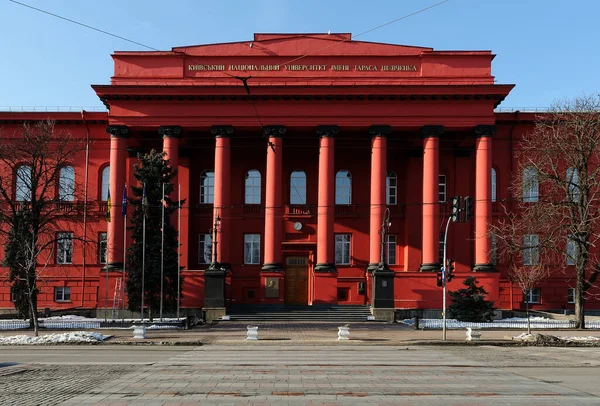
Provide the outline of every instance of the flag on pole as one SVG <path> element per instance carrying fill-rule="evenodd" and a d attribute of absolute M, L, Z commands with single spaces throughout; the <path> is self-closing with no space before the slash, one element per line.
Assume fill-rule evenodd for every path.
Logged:
<path fill-rule="evenodd" d="M 110 192 L 110 188 L 109 186 L 107 197 L 106 217 L 106 221 L 109 222 L 111 221 L 110 214 L 111 216 L 111 199 Z"/>
<path fill-rule="evenodd" d="M 122 203 L 122 214 L 124 218 L 127 214 L 127 187 L 125 183 L 124 189 Z"/>
<path fill-rule="evenodd" d="M 146 186 L 144 182 L 143 187 L 142 204 L 142 208 L 145 218 L 148 218 L 149 216 L 148 205 L 148 199 L 147 195 Z"/>

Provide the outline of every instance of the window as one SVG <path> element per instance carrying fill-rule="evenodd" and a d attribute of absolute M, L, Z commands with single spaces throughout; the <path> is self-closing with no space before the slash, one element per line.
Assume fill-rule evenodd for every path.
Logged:
<path fill-rule="evenodd" d="M 446 201 L 446 175 L 439 175 L 439 192 L 438 190 L 439 196 L 439 202 L 441 203 L 445 203 Z"/>
<path fill-rule="evenodd" d="M 570 304 L 574 304 L 575 302 L 575 289 L 573 288 L 568 288 L 567 297 L 567 302 Z"/>
<path fill-rule="evenodd" d="M 335 185 L 336 189 L 335 204 L 340 205 L 347 205 L 351 204 L 352 186 L 352 180 L 350 172 L 346 170 L 341 170 L 336 173 Z"/>
<path fill-rule="evenodd" d="M 56 302 L 67 302 L 71 301 L 71 296 L 70 287 L 55 287 L 54 290 L 54 297 Z"/>
<path fill-rule="evenodd" d="M 101 176 L 101 201 L 107 201 L 108 199 L 109 190 L 110 174 L 110 166 L 105 166 L 102 171 Z"/>
<path fill-rule="evenodd" d="M 261 176 L 259 171 L 255 170 L 251 170 L 246 173 L 245 188 L 245 204 L 261 204 Z"/>
<path fill-rule="evenodd" d="M 103 232 L 99 234 L 98 253 L 98 262 L 101 264 L 106 264 L 107 262 L 107 233 Z"/>
<path fill-rule="evenodd" d="M 540 303 L 540 301 L 541 293 L 540 288 L 534 288 L 532 289 L 528 289 L 524 290 L 524 302 L 527 303 Z"/>
<path fill-rule="evenodd" d="M 60 169 L 59 174 L 59 197 L 58 195 L 60 201 L 74 201 L 75 183 L 75 175 L 74 168 L 70 166 L 67 166 Z"/>
<path fill-rule="evenodd" d="M 528 266 L 537 265 L 539 262 L 539 236 L 534 234 L 526 234 L 524 237 L 523 262 L 523 265 Z"/>
<path fill-rule="evenodd" d="M 576 241 L 574 240 L 572 235 L 568 235 L 567 244 L 566 257 L 567 255 L 567 265 L 575 265 L 576 263 L 577 251 Z"/>
<path fill-rule="evenodd" d="M 496 203 L 497 199 L 497 180 L 496 171 L 493 167 L 491 170 L 491 201 Z"/>
<path fill-rule="evenodd" d="M 439 263 L 442 264 L 443 264 L 444 252 L 444 233 L 440 233 L 439 236 L 439 242 L 438 247 Z"/>
<path fill-rule="evenodd" d="M 198 257 L 198 264 L 210 264 L 212 259 L 212 238 L 211 234 L 199 234 Z"/>
<path fill-rule="evenodd" d="M 492 234 L 491 237 L 491 257 L 492 265 L 497 265 L 497 238 L 495 234 Z"/>
<path fill-rule="evenodd" d="M 214 204 L 214 171 L 205 171 L 201 174 L 200 187 L 200 204 Z"/>
<path fill-rule="evenodd" d="M 260 264 L 260 234 L 244 234 L 244 264 Z"/>
<path fill-rule="evenodd" d="M 72 242 L 73 233 L 67 232 L 57 233 L 57 264 L 71 264 L 72 262 L 73 245 Z"/>
<path fill-rule="evenodd" d="M 299 205 L 306 205 L 306 175 L 304 171 L 293 171 L 290 177 L 290 204 Z"/>
<path fill-rule="evenodd" d="M 396 235 L 387 235 L 387 264 L 391 265 L 395 265 L 397 260 L 396 261 L 397 244 L 397 240 Z"/>
<path fill-rule="evenodd" d="M 532 167 L 526 167 L 523 172 L 523 202 L 537 202 L 539 195 L 539 189 L 538 174 L 536 169 Z"/>
<path fill-rule="evenodd" d="M 17 292 L 14 286 L 11 286 L 10 289 L 10 301 L 12 302 L 16 302 L 17 300 Z"/>
<path fill-rule="evenodd" d="M 351 234 L 335 234 L 335 263 L 342 265 L 350 265 L 350 242 Z"/>
<path fill-rule="evenodd" d="M 386 178 L 386 205 L 397 205 L 397 177 L 394 171 L 388 171 Z"/>
<path fill-rule="evenodd" d="M 15 191 L 15 201 L 31 201 L 31 181 L 32 171 L 30 166 L 20 166 L 17 170 L 16 174 Z"/>
<path fill-rule="evenodd" d="M 568 189 L 567 194 L 568 192 L 568 197 L 569 201 L 574 202 L 578 202 L 580 197 L 579 182 L 578 176 L 578 172 L 576 168 L 568 168 L 566 174 L 566 178 Z"/>

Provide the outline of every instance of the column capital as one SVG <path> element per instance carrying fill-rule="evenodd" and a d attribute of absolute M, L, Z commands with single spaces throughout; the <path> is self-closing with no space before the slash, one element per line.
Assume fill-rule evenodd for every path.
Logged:
<path fill-rule="evenodd" d="M 339 132 L 339 127 L 336 125 L 318 125 L 316 129 L 316 133 L 321 137 L 328 138 L 328 137 L 332 138 L 336 136 Z"/>
<path fill-rule="evenodd" d="M 496 127 L 493 125 L 477 125 L 474 130 L 475 138 L 486 137 L 491 137 L 496 131 Z"/>
<path fill-rule="evenodd" d="M 268 138 L 282 137 L 286 132 L 286 127 L 282 125 L 269 125 L 263 127 L 263 135 Z"/>
<path fill-rule="evenodd" d="M 421 134 L 422 138 L 438 137 L 444 133 L 444 127 L 440 125 L 426 125 L 428 126 L 423 126 L 421 129 Z"/>
<path fill-rule="evenodd" d="M 160 126 L 158 129 L 158 133 L 164 137 L 165 138 L 172 137 L 176 138 L 180 138 L 182 134 L 182 128 L 179 126 Z"/>
<path fill-rule="evenodd" d="M 108 125 L 106 129 L 106 133 L 110 134 L 111 138 L 128 138 L 129 136 L 129 129 L 127 126 L 117 125 Z"/>
<path fill-rule="evenodd" d="M 386 137 L 391 134 L 392 130 L 390 125 L 373 125 L 369 127 L 369 133 L 371 137 Z"/>
<path fill-rule="evenodd" d="M 233 126 L 229 125 L 223 125 L 221 126 L 212 126 L 211 129 L 211 133 L 217 138 L 225 137 L 229 137 L 234 134 L 234 130 Z"/>

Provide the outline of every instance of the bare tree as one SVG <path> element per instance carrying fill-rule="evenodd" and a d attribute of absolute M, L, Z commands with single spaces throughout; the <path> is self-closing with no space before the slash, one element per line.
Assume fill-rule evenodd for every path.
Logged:
<path fill-rule="evenodd" d="M 538 284 L 549 276 L 549 269 L 545 265 L 540 264 L 529 266 L 525 266 L 514 263 L 510 266 L 508 273 L 509 280 L 517 285 L 523 293 L 524 296 L 527 295 L 525 301 L 526 307 L 527 329 L 528 334 L 531 334 L 531 325 L 529 309 L 529 294 Z"/>
<path fill-rule="evenodd" d="M 0 230 L 0 236 L 6 245 L 5 265 L 9 267 L 9 277 L 21 302 L 26 301 L 28 305 L 30 320 L 38 336 L 37 309 L 37 297 L 42 279 L 42 275 L 53 255 L 55 247 L 60 248 L 65 256 L 69 256 L 68 249 L 76 237 L 60 233 L 68 227 L 72 229 L 77 226 L 79 217 L 83 210 L 83 203 L 78 198 L 73 165 L 79 153 L 85 150 L 85 140 L 76 139 L 69 133 L 55 131 L 54 123 L 50 121 L 32 123 L 27 123 L 18 131 L 12 134 L 0 133 L 3 141 L 0 146 L 0 221 L 4 225 Z"/>
<path fill-rule="evenodd" d="M 594 285 L 600 270 L 597 246 L 600 208 L 600 96 L 581 96 L 572 100 L 558 102 L 546 113 L 539 116 L 533 131 L 523 135 L 516 150 L 517 168 L 512 180 L 511 190 L 514 200 L 506 208 L 506 215 L 492 229 L 499 243 L 499 252 L 513 258 L 519 252 L 523 253 L 524 266 L 529 268 L 528 273 L 534 271 L 530 266 L 548 267 L 550 273 L 574 271 L 576 328 L 585 328 L 584 312 L 586 292 Z"/>

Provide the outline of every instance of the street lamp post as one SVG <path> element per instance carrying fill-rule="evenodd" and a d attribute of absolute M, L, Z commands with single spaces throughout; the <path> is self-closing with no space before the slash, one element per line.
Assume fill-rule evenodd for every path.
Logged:
<path fill-rule="evenodd" d="M 381 244 L 380 261 L 378 269 L 384 270 L 388 270 L 388 265 L 385 256 L 386 241 L 385 240 L 389 230 L 391 226 L 390 217 L 390 212 L 389 208 L 386 208 L 383 219 L 380 232 L 381 236 Z"/>
<path fill-rule="evenodd" d="M 220 232 L 221 234 L 221 218 L 217 215 L 214 226 L 211 230 L 211 234 L 213 235 L 213 240 L 212 244 L 213 252 L 213 260 L 208 269 L 215 270 L 221 269 L 220 268 L 218 261 L 217 246 L 218 248 L 218 239 L 217 237 Z"/>
<path fill-rule="evenodd" d="M 395 317 L 394 310 L 394 272 L 390 270 L 386 258 L 386 239 L 391 225 L 389 208 L 385 209 L 380 232 L 381 236 L 381 240 L 380 263 L 373 272 L 372 300 L 371 301 L 372 312 L 376 319 L 383 319 L 393 323 Z"/>

